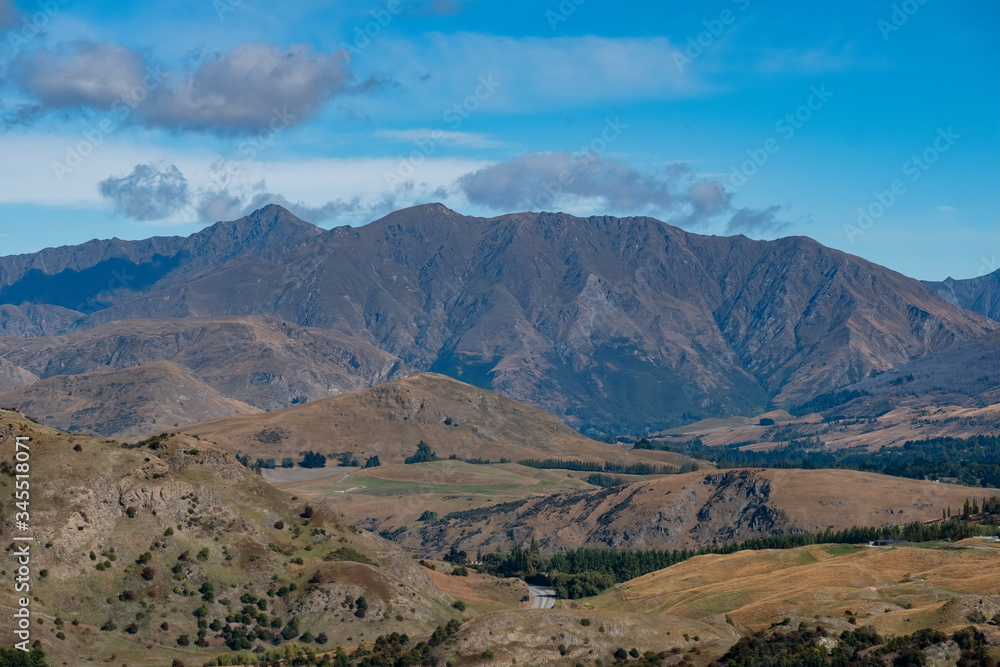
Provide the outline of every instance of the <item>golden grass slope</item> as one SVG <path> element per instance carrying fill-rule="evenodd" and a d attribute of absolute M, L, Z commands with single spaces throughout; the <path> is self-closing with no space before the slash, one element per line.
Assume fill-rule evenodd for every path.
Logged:
<path fill-rule="evenodd" d="M 587 439 L 545 411 L 439 374 L 424 373 L 349 394 L 343 394 L 270 413 L 231 418 L 186 426 L 184 432 L 197 434 L 232 452 L 243 451 L 254 457 L 281 459 L 307 450 L 325 453 L 351 451 L 362 461 L 377 454 L 383 464 L 398 463 L 415 452 L 418 441 L 425 440 L 440 457 L 492 459 L 561 458 L 604 462 L 609 460 L 680 464 L 691 459 L 670 453 L 626 449 Z"/>
<path fill-rule="evenodd" d="M 967 615 L 978 608 L 989 618 L 1000 609 L 1000 550 L 980 547 L 958 548 L 944 545 L 919 547 L 874 548 L 843 545 L 814 545 L 788 550 L 743 551 L 732 554 L 700 556 L 631 581 L 586 602 L 581 606 L 643 614 L 667 614 L 706 622 L 730 617 L 738 626 L 758 630 L 790 618 L 794 627 L 802 619 L 829 618 L 837 629 L 870 625 L 883 635 L 907 634 L 923 628 L 950 629 L 970 625 Z"/>

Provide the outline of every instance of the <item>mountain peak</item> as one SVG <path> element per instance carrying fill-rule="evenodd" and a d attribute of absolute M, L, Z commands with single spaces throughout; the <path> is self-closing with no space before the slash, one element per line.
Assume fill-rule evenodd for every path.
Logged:
<path fill-rule="evenodd" d="M 397 210 L 390 213 L 375 222 L 391 222 L 438 220 L 442 217 L 453 219 L 464 219 L 470 217 L 459 213 L 447 207 L 440 203 L 426 203 Z"/>
<path fill-rule="evenodd" d="M 276 226 L 292 226 L 304 229 L 312 229 L 319 233 L 322 229 L 311 223 L 303 220 L 281 205 L 270 203 L 233 222 L 246 221 L 255 226 L 271 227 Z"/>

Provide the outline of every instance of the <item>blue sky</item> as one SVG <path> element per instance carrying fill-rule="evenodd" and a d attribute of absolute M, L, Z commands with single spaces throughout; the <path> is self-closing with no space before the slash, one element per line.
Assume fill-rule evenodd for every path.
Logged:
<path fill-rule="evenodd" d="M 674 2 L 407 0 L 274 3 L 261 0 L 179 0 L 158 3 L 0 0 L 0 254 L 21 253 L 98 238 L 186 234 L 275 200 L 320 226 L 366 223 L 396 208 L 437 200 L 465 214 L 489 216 L 521 210 L 561 210 L 576 214 L 651 215 L 694 232 L 770 238 L 801 234 L 922 279 L 967 278 L 1000 268 L 1000 110 L 997 2 L 924 0 L 809 3 L 748 1 Z"/>

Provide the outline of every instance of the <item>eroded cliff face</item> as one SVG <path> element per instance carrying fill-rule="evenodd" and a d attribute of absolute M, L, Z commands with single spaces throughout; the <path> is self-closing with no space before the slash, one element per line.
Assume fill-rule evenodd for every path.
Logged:
<path fill-rule="evenodd" d="M 723 472 L 692 473 L 644 483 L 593 491 L 560 493 L 542 498 L 515 501 L 461 513 L 460 518 L 447 518 L 419 527 L 396 526 L 392 519 L 382 522 L 370 518 L 363 526 L 391 535 L 392 539 L 414 549 L 423 549 L 430 553 L 447 551 L 453 543 L 469 551 L 504 549 L 536 539 L 544 549 L 552 550 L 588 546 L 623 548 L 691 548 L 744 540 L 754 537 L 801 531 L 789 518 L 785 510 L 772 501 L 772 481 L 755 469 Z"/>

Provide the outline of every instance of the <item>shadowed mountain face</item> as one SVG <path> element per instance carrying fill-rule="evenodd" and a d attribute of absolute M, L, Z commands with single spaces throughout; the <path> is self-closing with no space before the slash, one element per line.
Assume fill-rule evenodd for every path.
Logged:
<path fill-rule="evenodd" d="M 81 312 L 75 328 L 116 327 L 119 320 L 264 315 L 305 327 L 333 330 L 364 345 L 379 348 L 411 371 L 433 370 L 549 409 L 576 428 L 592 432 L 618 432 L 673 425 L 687 418 L 753 412 L 770 403 L 795 403 L 988 331 L 998 325 L 946 302 L 920 282 L 801 237 L 769 241 L 694 235 L 650 218 L 577 217 L 548 213 L 521 213 L 489 219 L 465 217 L 436 203 L 399 211 L 364 227 L 321 230 L 272 205 L 238 221 L 217 224 L 189 238 L 97 242 L 0 260 L 0 287 L 23 300 L 37 286 L 66 274 L 107 277 L 93 281 L 98 310 Z M 126 259 L 137 277 L 119 290 L 105 286 Z M 44 378 L 48 371 L 8 353 L 3 356 Z M 42 333 L 59 333 L 69 329 L 57 321 Z"/>
<path fill-rule="evenodd" d="M 930 288 L 950 303 L 983 315 L 992 319 L 1000 321 L 1000 269 L 988 274 L 965 280 L 955 280 L 951 278 L 939 282 L 933 281 L 922 281 Z"/>

